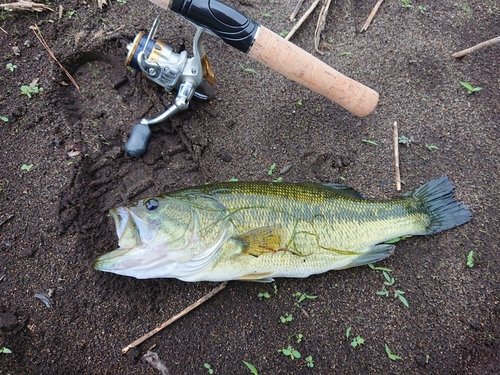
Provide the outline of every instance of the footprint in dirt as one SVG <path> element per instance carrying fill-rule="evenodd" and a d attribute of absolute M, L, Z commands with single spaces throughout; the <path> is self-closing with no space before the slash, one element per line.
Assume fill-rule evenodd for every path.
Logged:
<path fill-rule="evenodd" d="M 174 98 L 157 85 L 126 69 L 121 61 L 124 55 L 122 45 L 117 42 L 105 52 L 99 50 L 78 53 L 67 58 L 63 63 L 80 87 L 80 92 L 72 85 L 62 86 L 55 99 L 62 108 L 63 119 L 59 123 L 56 134 L 59 146 L 67 153 L 68 161 L 74 166 L 70 182 L 59 200 L 60 232 L 75 231 L 82 248 L 95 250 L 114 246 L 113 224 L 106 214 L 109 209 L 141 197 L 160 194 L 173 189 L 202 183 L 204 179 L 198 165 L 200 150 L 182 131 L 182 124 L 190 119 L 189 111 L 164 124 L 154 127 L 146 155 L 139 159 L 131 157 L 124 152 L 124 145 L 134 124 L 144 117 L 151 118 L 164 111 Z"/>

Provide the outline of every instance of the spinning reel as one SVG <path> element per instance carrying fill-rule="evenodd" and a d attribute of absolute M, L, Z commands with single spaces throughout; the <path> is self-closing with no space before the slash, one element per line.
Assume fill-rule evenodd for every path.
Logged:
<path fill-rule="evenodd" d="M 196 25 L 196 31 L 193 42 L 193 56 L 189 58 L 186 50 L 176 54 L 169 46 L 158 40 L 153 40 L 159 25 L 159 15 L 155 20 L 147 37 L 141 31 L 135 38 L 133 42 L 127 45 L 128 54 L 126 60 L 126 65 L 142 72 L 145 77 L 157 83 L 169 92 L 176 90 L 177 94 L 173 104 L 162 113 L 152 119 L 141 119 L 139 124 L 135 125 L 132 129 L 130 137 L 125 145 L 125 149 L 128 154 L 135 157 L 141 156 L 145 153 L 151 134 L 150 125 L 154 125 L 164 121 L 175 114 L 188 108 L 190 100 L 194 97 L 205 100 L 215 95 L 215 81 L 213 73 L 202 44 L 202 37 L 205 30 L 201 27 Z"/>
<path fill-rule="evenodd" d="M 168 9 L 178 14 L 196 26 L 196 32 L 193 43 L 193 57 L 188 58 L 186 52 L 174 53 L 171 48 L 159 41 L 153 39 L 158 28 L 159 18 L 156 19 L 147 38 L 141 32 L 128 47 L 127 65 L 141 71 L 148 78 L 162 86 L 168 91 L 177 90 L 177 95 L 173 104 L 165 112 L 150 120 L 143 119 L 133 127 L 130 137 L 126 144 L 126 152 L 137 157 L 145 153 L 151 133 L 149 126 L 156 124 L 187 108 L 193 96 L 206 99 L 214 94 L 214 77 L 201 43 L 202 34 L 206 32 L 218 37 L 226 43 L 281 74 L 337 103 L 357 116 L 363 117 L 371 113 L 378 101 L 378 93 L 366 86 L 342 74 L 302 49 L 293 44 L 219 0 L 149 0 L 163 9 Z"/>

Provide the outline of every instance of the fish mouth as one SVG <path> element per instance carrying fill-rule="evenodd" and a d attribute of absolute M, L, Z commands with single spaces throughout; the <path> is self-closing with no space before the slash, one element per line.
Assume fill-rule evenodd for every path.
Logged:
<path fill-rule="evenodd" d="M 109 272 L 115 270 L 118 264 L 117 262 L 122 259 L 122 257 L 127 255 L 127 253 L 132 249 L 117 249 L 107 253 L 100 256 L 94 261 L 93 266 L 94 270 Z"/>
<path fill-rule="evenodd" d="M 110 215 L 113 219 L 115 224 L 116 232 L 118 239 L 119 248 L 100 256 L 94 261 L 93 268 L 96 270 L 108 272 L 116 272 L 131 266 L 130 262 L 134 262 L 134 258 L 138 258 L 137 253 L 144 243 L 151 239 L 151 230 L 146 220 L 139 218 L 129 207 L 119 207 L 110 210 Z"/>

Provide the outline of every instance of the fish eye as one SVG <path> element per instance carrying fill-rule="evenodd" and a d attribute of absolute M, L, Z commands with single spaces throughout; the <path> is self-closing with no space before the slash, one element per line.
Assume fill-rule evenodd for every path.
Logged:
<path fill-rule="evenodd" d="M 159 203 L 156 199 L 152 198 L 150 199 L 148 199 L 145 203 L 145 207 L 149 210 L 151 211 L 157 209 L 159 207 Z"/>

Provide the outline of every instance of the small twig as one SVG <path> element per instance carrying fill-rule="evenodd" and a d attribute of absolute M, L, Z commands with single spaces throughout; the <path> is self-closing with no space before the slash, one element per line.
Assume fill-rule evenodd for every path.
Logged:
<path fill-rule="evenodd" d="M 494 38 L 484 42 L 478 44 L 472 47 L 453 54 L 452 55 L 453 58 L 459 58 L 469 54 L 476 51 L 493 45 L 497 43 L 500 43 L 500 36 Z"/>
<path fill-rule="evenodd" d="M 304 308 L 301 308 L 301 312 L 308 318 L 310 318 L 310 316 Z"/>
<path fill-rule="evenodd" d="M 299 0 L 295 8 L 290 17 L 290 21 L 293 21 L 298 13 L 302 5 L 304 0 Z"/>
<path fill-rule="evenodd" d="M 71 75 L 61 64 L 57 59 L 45 41 L 38 26 L 35 24 L 34 26 L 30 26 L 35 35 L 47 51 L 49 54 L 65 73 L 70 80 L 74 85 L 79 92 L 81 90 L 80 89 L 78 85 Z"/>
<path fill-rule="evenodd" d="M 13 3 L 4 4 L 0 4 L 0 8 L 3 8 L 15 10 L 21 10 L 32 11 L 41 12 L 45 10 L 53 11 L 54 10 L 44 4 L 36 3 L 30 1 L 22 0 L 21 1 Z"/>
<path fill-rule="evenodd" d="M 195 302 L 159 326 L 141 337 L 122 349 L 122 354 L 126 354 L 129 350 L 135 347 L 148 339 L 165 328 L 203 303 L 212 297 L 226 287 L 228 281 L 225 281 L 206 295 Z"/>
<path fill-rule="evenodd" d="M 320 0 L 315 0 L 314 2 L 306 12 L 301 18 L 294 26 L 292 29 L 285 38 L 285 40 L 289 40 L 305 21 L 314 10 L 318 4 Z"/>
<path fill-rule="evenodd" d="M 331 51 L 333 51 L 334 48 L 336 48 L 350 44 L 351 44 L 351 42 L 347 42 L 341 43 L 334 45 L 333 46 L 325 42 L 323 42 L 323 47 L 327 48 Z"/>
<path fill-rule="evenodd" d="M 6 34 L 8 34 L 8 32 L 2 28 L 0 26 L 0 30 Z"/>
<path fill-rule="evenodd" d="M 14 216 L 13 214 L 9 216 L 1 222 L 0 221 L 0 226 L 1 226 L 13 217 Z"/>
<path fill-rule="evenodd" d="M 371 12 L 362 28 L 361 28 L 360 32 L 363 32 L 367 30 L 377 12 L 379 8 L 384 0 L 378 0 L 376 4 Z"/>
<path fill-rule="evenodd" d="M 318 53 L 322 54 L 324 53 L 319 50 L 319 46 L 321 35 L 321 33 L 324 29 L 326 24 L 326 20 L 331 0 L 325 0 L 325 2 L 323 5 L 319 15 L 317 25 L 315 31 L 314 41 L 315 49 Z"/>
<path fill-rule="evenodd" d="M 399 159 L 399 143 L 398 130 L 397 121 L 395 121 L 394 124 L 394 147 L 395 167 L 395 171 L 396 187 L 397 191 L 401 191 L 401 180 L 400 176 Z"/>

